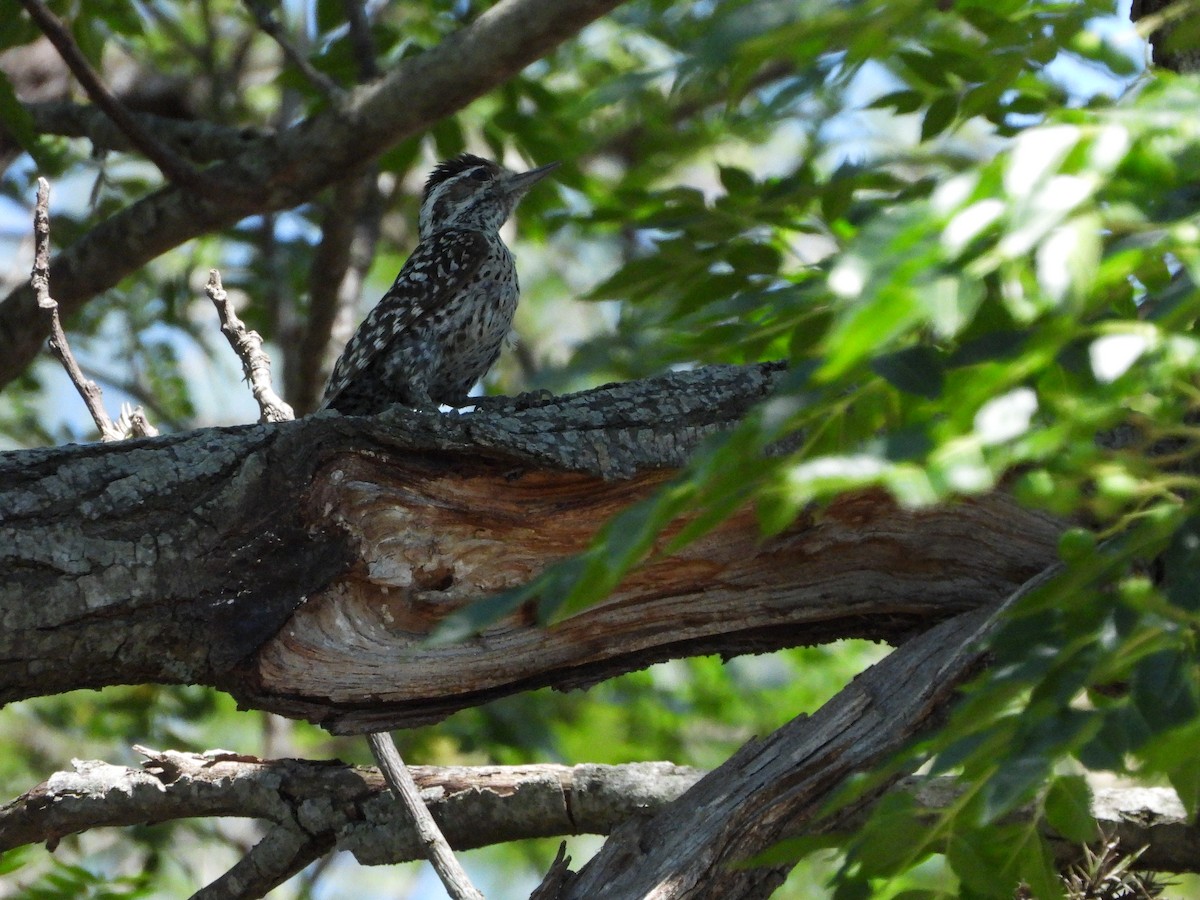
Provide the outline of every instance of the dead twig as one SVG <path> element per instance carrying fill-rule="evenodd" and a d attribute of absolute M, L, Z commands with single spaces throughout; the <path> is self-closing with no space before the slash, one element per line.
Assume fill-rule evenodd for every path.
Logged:
<path fill-rule="evenodd" d="M 567 844 L 564 840 L 560 845 L 555 858 L 543 880 L 530 896 L 529 900 L 556 900 L 573 875 L 570 869 L 571 857 L 566 855 Z"/>
<path fill-rule="evenodd" d="M 38 306 L 46 312 L 50 327 L 49 350 L 62 365 L 82 398 L 100 433 L 101 441 L 115 441 L 131 436 L 142 436 L 158 433 L 148 422 L 142 409 L 124 408 L 120 419 L 114 425 L 103 407 L 101 388 L 83 373 L 71 350 L 62 326 L 57 303 L 50 295 L 49 184 L 45 178 L 39 178 L 34 217 L 35 257 L 30 282 L 37 298 Z"/>
<path fill-rule="evenodd" d="M 291 406 L 278 396 L 272 386 L 269 357 L 264 350 L 261 336 L 256 331 L 248 330 L 236 314 L 226 292 L 223 288 L 219 271 L 212 269 L 204 291 L 216 307 L 221 323 L 221 330 L 242 363 L 244 375 L 260 408 L 260 423 L 292 421 L 295 417 Z"/>
<path fill-rule="evenodd" d="M 430 861 L 450 896 L 456 900 L 484 900 L 483 894 L 474 887 L 424 803 L 414 780 L 388 732 L 378 732 L 367 734 L 368 742 L 384 776 L 392 790 L 411 815 L 418 835 Z"/>
<path fill-rule="evenodd" d="M 214 189 L 210 179 L 146 130 L 138 120 L 104 84 L 99 75 L 95 72 L 63 22 L 49 10 L 41 0 L 19 0 L 32 20 L 55 47 L 66 64 L 94 104 L 104 112 L 137 149 L 156 165 L 166 179 L 175 184 L 197 193 L 208 192 Z"/>

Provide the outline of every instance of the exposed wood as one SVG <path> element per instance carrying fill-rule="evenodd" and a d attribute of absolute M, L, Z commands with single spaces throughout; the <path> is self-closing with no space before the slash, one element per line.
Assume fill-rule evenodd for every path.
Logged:
<path fill-rule="evenodd" d="M 756 898 L 769 896 L 785 877 L 790 866 L 747 867 L 741 864 L 784 838 L 821 829 L 829 800 L 848 775 L 865 770 L 894 753 L 937 720 L 953 701 L 958 686 L 979 667 L 982 655 L 980 644 L 991 628 L 997 606 L 965 612 L 915 637 L 860 675 L 812 716 L 800 716 L 762 740 L 750 742 L 676 801 L 649 820 L 632 820 L 613 833 L 602 849 L 570 883 L 560 900 L 598 900 L 633 897 L 678 898 Z M 871 801 L 890 786 L 882 779 L 860 802 Z M 1028 589 L 1044 581 L 1051 569 L 1026 584 Z"/>
<path fill-rule="evenodd" d="M 316 478 L 313 502 L 351 535 L 351 553 L 361 564 L 311 596 L 259 655 L 255 704 L 268 701 L 279 712 L 313 718 L 337 732 L 435 720 L 462 707 L 533 686 L 578 687 L 668 658 L 716 652 L 731 655 L 856 636 L 895 641 L 952 613 L 1000 598 L 1054 557 L 1056 524 L 1026 513 L 1001 495 L 928 511 L 901 511 L 881 492 L 851 495 L 813 513 L 776 538 L 762 542 L 753 515 L 746 510 L 676 555 L 637 569 L 607 601 L 546 630 L 520 615 L 461 645 L 424 649 L 420 645 L 443 618 L 466 604 L 525 583 L 549 563 L 583 549 L 598 525 L 666 480 L 666 474 L 651 472 L 614 485 L 588 476 L 440 463 L 422 466 L 344 457 Z"/>
<path fill-rule="evenodd" d="M 923 511 L 902 510 L 879 492 L 849 496 L 809 514 L 784 533 L 765 542 L 747 511 L 675 556 L 637 570 L 608 601 L 546 630 L 519 614 L 466 644 L 432 649 L 420 644 L 435 624 L 463 605 L 525 582 L 548 564 L 580 549 L 610 515 L 656 490 L 704 436 L 730 427 L 769 391 L 778 371 L 770 366 L 699 370 L 557 398 L 536 398 L 458 417 L 394 410 L 374 420 L 325 414 L 293 422 L 0 455 L 0 700 L 127 682 L 204 683 L 227 689 L 246 705 L 315 720 L 338 732 L 372 731 L 435 720 L 455 710 L 537 685 L 577 687 L 664 659 L 702 653 L 738 654 L 854 636 L 897 641 L 961 610 L 994 602 L 1054 558 L 1060 525 L 997 494 Z"/>

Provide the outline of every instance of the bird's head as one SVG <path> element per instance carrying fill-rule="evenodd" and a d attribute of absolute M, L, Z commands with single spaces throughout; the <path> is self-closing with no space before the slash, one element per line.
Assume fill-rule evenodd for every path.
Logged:
<path fill-rule="evenodd" d="M 480 157 L 469 154 L 462 154 L 438 165 L 429 176 L 424 191 L 419 220 L 419 233 L 422 238 L 447 227 L 463 227 L 496 232 L 512 213 L 519 201 L 534 184 L 559 165 L 555 162 L 523 173 L 515 173 Z"/>

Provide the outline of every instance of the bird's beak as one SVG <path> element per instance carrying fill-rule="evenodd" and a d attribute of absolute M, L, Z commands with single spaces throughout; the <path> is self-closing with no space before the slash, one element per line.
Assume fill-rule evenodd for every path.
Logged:
<path fill-rule="evenodd" d="M 512 175 L 507 181 L 506 188 L 509 193 L 520 195 L 524 193 L 561 164 L 556 161 L 526 172 Z"/>

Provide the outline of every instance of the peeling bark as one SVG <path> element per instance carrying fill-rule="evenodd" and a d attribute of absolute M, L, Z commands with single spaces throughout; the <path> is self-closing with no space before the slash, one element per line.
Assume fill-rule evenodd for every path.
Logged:
<path fill-rule="evenodd" d="M 809 513 L 780 535 L 763 541 L 751 512 L 745 510 L 680 552 L 636 569 L 608 600 L 546 630 L 523 609 L 465 644 L 426 648 L 422 642 L 443 618 L 466 605 L 528 581 L 549 564 L 580 550 L 611 515 L 658 489 L 702 438 L 731 426 L 771 389 L 778 369 L 720 367 L 555 398 L 531 398 L 464 415 L 431 415 L 396 409 L 374 420 L 324 414 L 290 423 L 206 430 L 159 438 L 0 455 L 0 699 L 9 700 L 85 687 L 134 682 L 205 683 L 231 692 L 245 705 L 313 720 L 336 732 L 363 732 L 436 720 L 462 708 L 535 686 L 578 687 L 667 658 L 707 653 L 740 654 L 856 636 L 898 641 L 964 609 L 994 603 L 1054 558 L 1060 524 L 995 494 L 928 510 L 904 510 L 880 493 L 853 494 Z"/>

